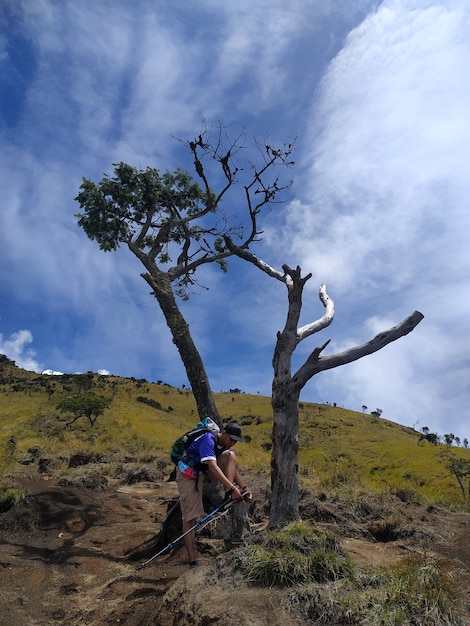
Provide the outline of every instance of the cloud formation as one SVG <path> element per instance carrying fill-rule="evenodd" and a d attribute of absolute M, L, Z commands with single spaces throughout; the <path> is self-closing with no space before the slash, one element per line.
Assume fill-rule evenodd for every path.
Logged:
<path fill-rule="evenodd" d="M 41 369 L 41 365 L 35 360 L 35 351 L 28 347 L 33 341 L 32 333 L 28 330 L 21 330 L 12 334 L 9 339 L 4 339 L 0 333 L 0 354 L 5 354 L 11 359 L 15 361 L 18 366 L 24 369 L 39 372 Z"/>
<path fill-rule="evenodd" d="M 443 429 L 450 413 L 457 414 L 468 392 L 468 356 L 470 349 L 468 334 L 469 257 L 465 243 L 470 225 L 470 215 L 466 209 L 470 183 L 465 164 L 470 161 L 470 129 L 467 112 L 470 99 L 470 86 L 465 77 L 470 57 L 470 46 L 464 32 L 470 9 L 463 3 L 414 2 L 412 11 L 408 2 L 385 2 L 348 35 L 345 46 L 329 66 L 320 85 L 318 100 L 310 112 L 309 136 L 303 153 L 304 185 L 299 199 L 292 203 L 287 238 L 302 258 L 302 266 L 314 269 L 315 277 L 328 283 L 332 296 L 337 298 L 337 318 L 344 300 L 347 307 L 354 298 L 370 337 L 399 321 L 417 307 L 426 318 L 411 336 L 376 355 L 325 377 L 317 386 L 332 395 L 341 391 L 347 405 L 359 406 L 361 396 L 387 399 L 387 415 L 410 415 L 409 422 L 436 420 Z M 458 373 L 459 386 L 449 385 L 449 367 Z M 341 324 L 351 339 L 354 335 L 350 317 Z M 375 314 L 388 317 L 379 325 Z M 294 227 L 302 222 L 304 229 Z"/>
<path fill-rule="evenodd" d="M 254 251 L 276 268 L 286 262 L 314 275 L 306 287 L 303 324 L 323 314 L 317 293 L 324 282 L 336 304 L 336 317 L 326 336 L 300 343 L 294 366 L 298 366 L 310 351 L 331 336 L 330 352 L 366 341 L 419 308 L 426 317 L 413 333 L 364 360 L 320 375 L 303 391 L 302 400 L 335 402 L 355 410 L 382 408 L 383 417 L 468 437 L 465 414 L 469 375 L 469 284 L 468 221 L 470 126 L 469 39 L 470 8 L 466 0 L 357 0 L 337 6 L 318 0 L 242 0 L 234 4 L 209 0 L 181 5 L 160 0 L 97 0 L 92 3 L 29 2 L 6 0 L 0 9 L 0 19 L 8 26 L 0 36 L 1 128 L 0 331 L 0 350 L 28 369 L 75 372 L 91 370 L 181 384 L 187 380 L 164 321 L 139 274 L 142 268 L 125 250 L 106 255 L 76 227 L 77 195 L 82 176 L 98 180 L 121 159 L 137 167 L 194 167 L 180 141 L 196 135 L 204 118 L 209 126 L 222 120 L 234 137 L 244 131 L 249 145 L 253 136 L 262 141 L 297 137 L 290 202 L 263 217 L 263 240 Z M 201 279 L 210 289 L 195 295 L 183 308 L 216 390 L 238 387 L 249 392 L 271 394 L 271 361 L 276 332 L 283 326 L 287 300 L 284 286 L 239 263 L 231 263 L 226 277 L 208 267 Z M 243 212 L 239 198 L 233 198 L 226 211 Z"/>

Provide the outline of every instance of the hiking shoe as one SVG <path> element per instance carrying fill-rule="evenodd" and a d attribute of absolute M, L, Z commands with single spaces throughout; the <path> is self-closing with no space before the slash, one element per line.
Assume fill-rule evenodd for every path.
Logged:
<path fill-rule="evenodd" d="M 199 565 L 197 561 L 194 561 L 190 563 L 190 567 L 191 569 L 194 568 L 198 567 L 198 565 Z"/>

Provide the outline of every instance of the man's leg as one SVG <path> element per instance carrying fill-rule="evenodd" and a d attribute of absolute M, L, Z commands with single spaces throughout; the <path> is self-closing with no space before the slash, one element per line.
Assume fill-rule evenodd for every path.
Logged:
<path fill-rule="evenodd" d="M 186 549 L 188 554 L 188 558 L 190 563 L 194 563 L 196 560 L 196 546 L 195 531 L 193 530 L 184 537 L 184 541 Z M 183 533 L 189 530 L 193 526 L 195 525 L 197 520 L 195 519 L 184 522 L 182 527 Z"/>
<path fill-rule="evenodd" d="M 182 529 L 184 533 L 196 524 L 197 521 L 204 513 L 202 502 L 202 487 L 204 481 L 202 476 L 199 477 L 199 485 L 193 480 L 185 478 L 178 470 L 177 475 L 177 482 L 180 498 L 180 503 L 183 522 Z M 192 531 L 183 538 L 188 555 L 190 565 L 195 562 L 197 553 L 195 531 Z"/>
<path fill-rule="evenodd" d="M 225 450 L 220 456 L 218 460 L 218 464 L 220 468 L 228 479 L 233 483 L 234 481 L 236 470 L 236 453 L 232 450 Z"/>
<path fill-rule="evenodd" d="M 233 506 L 231 510 L 231 535 L 229 539 L 230 543 L 242 543 L 243 531 L 247 522 L 247 515 L 245 503 L 241 500 Z M 233 483 L 235 478 L 236 470 L 236 453 L 232 450 L 226 450 L 220 455 L 218 462 L 219 466 L 229 480 Z"/>

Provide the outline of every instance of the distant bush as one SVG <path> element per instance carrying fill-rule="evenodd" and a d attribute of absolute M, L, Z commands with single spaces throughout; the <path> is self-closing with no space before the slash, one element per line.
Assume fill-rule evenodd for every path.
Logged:
<path fill-rule="evenodd" d="M 161 404 L 157 401 L 150 398 L 147 398 L 143 396 L 138 396 L 137 398 L 136 396 L 136 401 L 147 405 L 158 410 L 164 410 Z"/>

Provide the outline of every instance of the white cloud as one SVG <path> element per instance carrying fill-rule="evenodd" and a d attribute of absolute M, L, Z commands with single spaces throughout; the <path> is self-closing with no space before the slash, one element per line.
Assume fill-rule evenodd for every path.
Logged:
<path fill-rule="evenodd" d="M 465 273 L 468 269 L 468 257 L 462 258 L 461 252 L 470 217 L 465 209 L 470 186 L 465 166 L 470 157 L 470 126 L 467 113 L 470 100 L 470 85 L 466 78 L 470 57 L 470 45 L 465 35 L 465 25 L 469 10 L 467 3 L 455 2 L 452 9 L 417 1 L 411 11 L 408 3 L 397 0 L 385 3 L 350 34 L 345 47 L 331 65 L 323 81 L 319 104 L 313 110 L 309 144 L 313 149 L 303 155 L 304 165 L 310 164 L 303 197 L 313 200 L 292 204 L 293 248 L 301 253 L 303 265 L 318 268 L 343 291 L 359 276 L 368 284 L 378 289 L 387 275 L 387 288 L 402 289 L 419 270 L 424 274 L 439 273 L 439 263 L 451 264 L 454 272 Z M 298 232 L 298 222 L 308 226 Z"/>
<path fill-rule="evenodd" d="M 334 401 L 359 410 L 363 404 L 384 409 L 384 416 L 410 424 L 417 420 L 444 433 L 451 423 L 465 436 L 465 419 L 459 406 L 465 406 L 468 388 L 470 342 L 467 331 L 470 314 L 470 254 L 468 249 L 470 180 L 466 169 L 470 158 L 470 84 L 467 77 L 470 60 L 470 44 L 466 27 L 470 18 L 470 7 L 467 2 L 441 2 L 389 0 L 385 2 L 348 36 L 345 46 L 327 70 L 311 112 L 309 136 L 302 154 L 303 175 L 298 188 L 300 197 L 290 204 L 284 228 L 277 224 L 268 231 L 271 245 L 288 247 L 306 273 L 314 272 L 308 288 L 325 281 L 336 304 L 336 318 L 328 333 L 333 339 L 328 351 L 368 340 L 375 330 L 391 327 L 417 308 L 426 316 L 414 332 L 374 355 L 353 364 L 320 375 L 304 395 L 313 399 L 312 389 L 325 400 Z M 361 338 L 357 339 L 360 308 L 364 320 Z M 374 312 L 388 316 L 375 324 Z"/>
<path fill-rule="evenodd" d="M 467 344 L 456 345 L 453 337 L 438 327 L 426 329 L 426 319 L 410 334 L 387 346 L 381 351 L 348 365 L 322 374 L 313 381 L 322 400 L 334 402 L 341 398 L 341 403 L 354 410 L 360 411 L 363 404 L 368 405 L 368 412 L 379 408 L 383 410 L 382 417 L 410 426 L 416 425 L 417 430 L 427 426 L 441 434 L 453 429 L 459 432 L 453 433 L 462 437 L 468 435 L 467 417 L 459 407 L 465 406 L 469 391 L 470 369 Z M 361 330 L 363 336 L 332 344 L 331 352 L 338 352 L 360 343 L 395 324 L 396 320 L 374 317 L 367 320 Z M 451 362 L 459 364 L 449 368 Z"/>
<path fill-rule="evenodd" d="M 9 339 L 4 339 L 0 333 L 0 353 L 4 354 L 9 358 L 14 361 L 18 367 L 28 370 L 39 372 L 41 371 L 42 367 L 35 358 L 35 352 L 27 346 L 32 343 L 33 339 L 31 332 L 28 330 L 21 330 L 12 334 Z"/>

